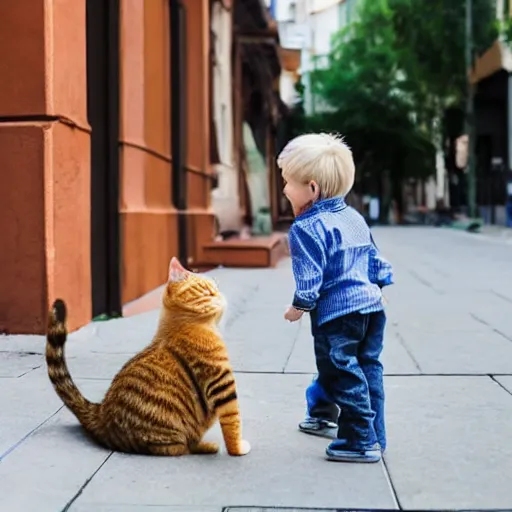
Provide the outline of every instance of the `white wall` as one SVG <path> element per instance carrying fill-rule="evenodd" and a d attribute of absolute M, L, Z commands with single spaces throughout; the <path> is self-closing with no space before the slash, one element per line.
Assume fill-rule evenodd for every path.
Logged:
<path fill-rule="evenodd" d="M 232 89 L 231 48 L 231 12 L 223 8 L 221 2 L 215 2 L 213 6 L 212 21 L 212 29 L 214 33 L 216 63 L 213 74 L 213 87 L 214 121 L 216 129 L 219 153 L 221 163 L 214 166 L 218 176 L 218 187 L 212 191 L 212 208 L 218 219 L 221 230 L 238 229 L 241 225 L 241 217 L 238 187 L 238 173 L 234 166 L 233 143 L 233 114 L 231 93 Z"/>
<path fill-rule="evenodd" d="M 309 73 L 314 67 L 313 57 L 320 55 L 327 55 L 330 50 L 330 44 L 332 35 L 339 30 L 340 12 L 340 4 L 347 0 L 276 0 L 276 21 L 278 22 L 281 45 L 286 48 L 301 49 L 301 63 L 299 72 L 306 87 L 304 106 L 307 113 L 311 113 L 318 102 L 314 102 L 310 90 Z M 281 88 L 283 96 L 289 97 L 287 79 L 283 76 Z"/>
<path fill-rule="evenodd" d="M 251 130 L 248 124 L 244 122 L 243 127 L 243 139 L 246 152 L 247 170 L 247 177 L 253 217 L 257 214 L 260 208 L 270 206 L 269 182 L 268 177 L 268 169 L 267 164 L 258 150 Z"/>
<path fill-rule="evenodd" d="M 293 73 L 283 70 L 280 76 L 280 95 L 284 103 L 289 106 L 293 106 L 296 102 L 298 98 L 297 92 L 295 88 L 295 77 Z"/>
<path fill-rule="evenodd" d="M 329 54 L 331 47 L 331 40 L 333 35 L 340 29 L 339 4 L 338 2 L 334 3 L 331 2 L 332 5 L 320 11 L 310 14 L 311 40 L 311 51 L 313 55 L 320 56 Z"/>
<path fill-rule="evenodd" d="M 301 48 L 301 62 L 300 73 L 306 89 L 304 106 L 307 113 L 311 113 L 320 108 L 326 108 L 318 102 L 318 98 L 314 102 L 311 93 L 308 73 L 316 67 L 325 65 L 326 60 L 322 61 L 321 56 L 326 56 L 330 53 L 332 36 L 355 17 L 355 6 L 358 0 L 276 0 L 276 20 L 278 24 L 281 43 L 284 48 Z M 317 57 L 315 64 L 313 59 Z"/>
<path fill-rule="evenodd" d="M 308 38 L 309 45 L 302 54 L 301 63 L 301 70 L 304 81 L 306 87 L 304 101 L 304 106 L 306 113 L 310 114 L 320 111 L 325 110 L 325 105 L 322 104 L 318 97 L 314 97 L 311 91 L 311 85 L 309 73 L 316 68 L 321 68 L 325 66 L 327 61 L 326 58 L 330 51 L 332 37 L 340 28 L 339 5 L 339 1 L 334 2 L 330 0 L 322 0 L 323 4 L 323 10 L 311 10 L 308 15 L 308 27 L 309 31 Z"/>
<path fill-rule="evenodd" d="M 279 30 L 280 43 L 282 47 L 289 49 L 302 49 L 308 43 L 305 39 L 307 30 L 307 0 L 276 0 L 276 19 Z"/>

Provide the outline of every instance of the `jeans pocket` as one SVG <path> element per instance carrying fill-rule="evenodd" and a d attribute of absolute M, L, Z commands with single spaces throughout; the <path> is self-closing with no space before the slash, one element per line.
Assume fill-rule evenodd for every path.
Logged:
<path fill-rule="evenodd" d="M 341 316 L 333 320 L 322 325 L 317 328 L 318 333 L 330 337 L 340 337 L 357 341 L 361 341 L 364 337 L 366 329 L 367 315 L 357 312 Z"/>

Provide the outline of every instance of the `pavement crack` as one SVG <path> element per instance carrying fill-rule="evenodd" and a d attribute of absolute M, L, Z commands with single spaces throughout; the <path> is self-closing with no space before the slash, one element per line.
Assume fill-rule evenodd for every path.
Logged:
<path fill-rule="evenodd" d="M 416 368 L 420 373 L 423 373 L 421 367 L 419 363 L 408 346 L 403 336 L 398 332 L 396 332 L 395 335 L 399 342 L 402 346 L 408 355 L 410 357 Z"/>
<path fill-rule="evenodd" d="M 112 378 L 114 377 L 76 377 L 76 380 L 91 381 L 112 381 Z"/>
<path fill-rule="evenodd" d="M 495 291 L 496 290 L 490 290 L 490 293 L 501 299 L 505 301 L 505 302 L 512 303 L 512 298 L 511 298 L 500 293 Z"/>
<path fill-rule="evenodd" d="M 60 410 L 64 408 L 64 405 L 62 405 L 52 414 L 42 422 L 24 436 L 17 442 L 5 451 L 4 453 L 0 454 L 0 462 L 1 462 L 24 442 L 34 433 L 53 418 Z"/>
<path fill-rule="evenodd" d="M 499 381 L 495 378 L 497 376 L 495 375 L 489 375 L 489 376 L 491 379 L 493 381 L 507 393 L 512 396 L 512 392 Z"/>
<path fill-rule="evenodd" d="M 27 371 L 17 376 L 17 378 L 20 378 L 32 372 L 33 371 L 42 367 L 42 365 L 39 365 L 31 368 Z"/>
<path fill-rule="evenodd" d="M 384 377 L 401 378 L 439 377 L 441 378 L 450 377 L 464 377 L 477 378 L 488 377 L 491 376 L 487 373 L 448 372 L 444 373 L 427 372 L 417 373 L 393 373 L 395 372 L 388 373 L 384 371 Z M 234 370 L 235 375 L 283 375 L 283 371 L 275 370 L 238 370 Z M 284 375 L 314 376 L 316 372 L 314 371 L 287 371 Z M 508 377 L 512 376 L 512 373 L 495 373 L 494 377 Z M 80 380 L 109 380 L 111 379 L 89 378 L 81 378 Z"/>
<path fill-rule="evenodd" d="M 236 370 L 235 368 L 234 373 L 237 374 L 260 375 L 283 375 L 283 371 L 272 370 L 268 371 L 258 370 Z M 286 372 L 286 375 L 313 375 L 315 372 L 295 371 Z"/>
<path fill-rule="evenodd" d="M 428 268 L 440 276 L 445 278 L 449 278 L 450 274 L 443 270 L 437 267 L 430 261 L 423 261 L 423 264 Z"/>
<path fill-rule="evenodd" d="M 448 372 L 446 373 L 420 373 L 422 374 L 414 373 L 384 373 L 384 377 L 394 377 L 392 378 L 401 377 L 409 378 L 414 377 L 465 377 L 478 378 L 487 377 L 491 376 L 487 373 L 462 373 Z M 493 374 L 496 376 L 511 376 L 511 374 Z"/>
<path fill-rule="evenodd" d="M 22 357 L 24 356 L 35 355 L 39 355 L 41 356 L 45 354 L 43 352 L 27 351 L 13 350 L 15 351 L 9 350 L 0 350 L 0 353 L 5 353 L 9 354 L 18 355 Z"/>
<path fill-rule="evenodd" d="M 409 269 L 409 273 L 419 282 L 433 291 L 439 295 L 444 295 L 444 292 L 436 288 L 428 281 L 423 278 L 413 270 Z"/>
<path fill-rule="evenodd" d="M 296 345 L 298 339 L 300 334 L 300 325 L 299 323 L 299 327 L 297 327 L 291 348 L 287 357 L 281 373 L 286 373 L 286 368 L 288 365 Z"/>
<path fill-rule="evenodd" d="M 385 456 L 383 456 L 382 459 L 384 470 L 384 472 L 387 478 L 389 486 L 396 504 L 399 510 L 403 510 L 403 508 L 400 502 L 397 490 L 396 490 L 395 486 L 391 477 L 391 473 L 387 463 L 386 460 Z"/>
<path fill-rule="evenodd" d="M 475 314 L 471 312 L 469 314 L 474 320 L 487 327 L 492 331 L 499 335 L 505 339 L 510 342 L 512 342 L 512 338 L 498 329 L 493 326 L 485 320 L 479 317 Z"/>
<path fill-rule="evenodd" d="M 93 354 L 112 355 L 122 355 L 132 357 L 138 353 L 136 352 L 122 352 L 108 351 L 96 350 L 92 350 L 89 352 Z"/>
<path fill-rule="evenodd" d="M 260 289 L 260 285 L 256 283 L 256 285 L 249 287 L 242 297 L 237 298 L 237 306 L 233 310 L 229 311 L 230 307 L 228 305 L 227 315 L 228 317 L 224 325 L 225 332 L 229 329 L 238 318 L 246 312 L 246 304 L 250 302 Z"/>
<path fill-rule="evenodd" d="M 66 505 L 62 510 L 62 512 L 67 512 L 73 504 L 79 497 L 83 492 L 87 486 L 106 463 L 115 452 L 111 452 L 99 466 L 93 473 L 84 483 L 79 490 L 73 497 Z"/>
<path fill-rule="evenodd" d="M 479 317 L 475 314 L 471 312 L 469 314 L 473 319 L 481 324 L 486 326 L 492 328 L 492 327 L 488 322 L 483 319 Z"/>

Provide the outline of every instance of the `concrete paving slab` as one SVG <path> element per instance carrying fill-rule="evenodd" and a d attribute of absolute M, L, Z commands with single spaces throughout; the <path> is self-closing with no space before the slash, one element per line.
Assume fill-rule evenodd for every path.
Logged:
<path fill-rule="evenodd" d="M 156 332 L 159 315 L 159 310 L 152 310 L 141 314 L 109 321 L 92 323 L 71 334 L 67 348 L 70 357 L 85 351 L 102 354 L 123 354 L 129 356 L 139 351 L 149 343 Z M 245 336 L 250 329 L 242 329 L 240 322 L 240 316 L 248 301 L 253 300 L 258 291 L 260 279 L 274 270 L 256 270 L 252 271 L 227 269 L 216 269 L 207 274 L 216 279 L 229 304 L 220 325 L 221 332 L 225 332 L 229 327 L 235 339 L 240 332 Z M 266 306 L 272 308 L 274 307 L 270 301 Z M 257 307 L 261 307 L 259 302 Z M 284 311 L 284 307 L 280 308 Z"/>
<path fill-rule="evenodd" d="M 2 379 L 0 386 L 0 432 L 0 461 L 19 442 L 27 435 L 62 407 L 62 403 L 55 393 L 47 376 L 44 371 L 39 370 L 20 378 L 10 378 Z"/>
<path fill-rule="evenodd" d="M 512 317 L 510 313 L 511 304 L 500 304 L 499 306 L 495 304 L 495 308 L 488 305 L 484 308 L 477 308 L 473 306 L 471 309 L 472 316 L 490 329 L 498 332 L 511 343 L 512 341 Z M 502 301 L 498 299 L 498 303 Z"/>
<path fill-rule="evenodd" d="M 304 316 L 301 320 L 301 325 L 297 332 L 295 343 L 294 343 L 291 354 L 285 368 L 285 373 L 302 373 L 313 374 L 317 372 L 314 354 L 314 347 L 313 340 L 310 329 L 310 322 L 308 316 Z"/>
<path fill-rule="evenodd" d="M 239 269 L 217 268 L 208 273 L 217 283 L 221 291 L 227 300 L 227 308 L 225 316 L 221 324 L 221 328 L 228 324 L 231 318 L 236 317 L 239 313 L 245 309 L 248 304 L 254 304 L 254 297 L 258 292 L 260 281 L 266 281 L 264 277 L 275 272 L 273 269 L 249 269 Z"/>
<path fill-rule="evenodd" d="M 107 458 L 110 452 L 98 447 L 87 438 L 73 415 L 66 409 L 62 409 L 58 414 L 38 429 L 0 463 L 0 510 L 22 512 L 53 512 L 62 510 Z M 105 386 L 103 382 L 88 381 L 80 384 L 90 399 L 101 399 Z M 32 397 L 32 404 L 39 402 Z M 33 386 L 32 393 L 37 392 Z"/>
<path fill-rule="evenodd" d="M 421 368 L 422 373 L 439 374 L 486 374 L 501 373 L 505 374 L 511 371 L 512 351 L 512 343 L 493 331 L 481 332 L 458 332 L 452 331 L 433 333 L 411 329 L 398 325 L 399 335 Z"/>
<path fill-rule="evenodd" d="M 125 353 L 118 354 L 116 353 L 91 353 L 83 352 L 67 358 L 68 367 L 71 375 L 74 379 L 106 379 L 111 381 L 126 362 L 135 354 Z"/>
<path fill-rule="evenodd" d="M 434 334 L 440 333 L 463 332 L 469 333 L 476 332 L 487 333 L 489 328 L 471 317 L 467 309 L 463 311 L 457 311 L 439 303 L 435 304 L 429 303 L 424 305 L 411 303 L 400 305 L 395 304 L 388 307 L 388 316 L 390 320 L 398 324 L 399 329 L 403 327 L 407 329 L 416 330 Z"/>
<path fill-rule="evenodd" d="M 512 397 L 505 392 L 488 377 L 419 376 L 415 377 L 390 377 L 386 380 L 387 404 L 388 448 L 385 458 L 388 469 L 401 506 L 405 510 L 511 509 L 512 505 L 512 488 L 509 483 L 512 472 L 512 446 L 508 441 L 512 427 Z"/>
<path fill-rule="evenodd" d="M 149 504 L 142 505 L 142 504 L 133 505 L 125 503 L 111 504 L 108 505 L 95 503 L 82 503 L 81 496 L 75 501 L 68 510 L 71 512 L 133 512 L 212 512 L 223 512 L 223 507 L 215 507 L 179 506 L 164 506 Z"/>
<path fill-rule="evenodd" d="M 420 370 L 417 363 L 402 343 L 400 338 L 394 333 L 392 328 L 388 328 L 384 342 L 384 346 L 381 358 L 385 375 L 412 375 L 419 374 Z"/>
<path fill-rule="evenodd" d="M 435 373 L 510 373 L 510 353 L 503 343 L 509 335 L 510 319 L 511 246 L 484 243 L 471 236 L 444 230 L 410 228 L 374 229 L 377 243 L 395 267 L 396 285 L 385 289 L 389 322 L 383 359 L 386 374 L 413 374 L 406 377 L 386 377 L 389 446 L 386 458 L 404 509 L 512 509 L 509 489 L 511 452 L 507 447 L 511 424 L 512 376 L 452 377 L 417 376 L 412 358 L 420 358 L 422 370 Z M 247 458 L 233 459 L 222 453 L 216 456 L 174 459 L 113 455 L 73 504 L 71 510 L 109 512 L 142 510 L 219 512 L 222 506 L 267 512 L 263 507 L 327 507 L 396 508 L 383 466 L 334 465 L 323 460 L 325 440 L 304 436 L 295 431 L 304 411 L 304 391 L 315 369 L 308 322 L 291 325 L 281 318 L 294 290 L 289 258 L 280 263 L 278 269 L 217 269 L 212 272 L 228 299 L 228 312 L 221 324 L 236 368 L 259 375 L 237 374 L 247 436 L 254 448 Z M 43 357 L 45 341 L 43 336 L 0 336 L 0 353 L 17 353 L 12 363 L 0 365 L 0 410 L 5 411 L 0 420 L 0 454 L 16 445 L 0 465 L 0 510 L 60 510 L 102 463 L 104 452 L 87 439 L 73 416 L 64 409 L 27 438 L 23 437 L 62 406 L 47 378 L 45 365 L 17 379 L 18 370 Z M 105 379 L 77 381 L 89 399 L 98 399 L 124 361 L 148 343 L 156 330 L 158 311 L 132 318 L 92 324 L 71 335 L 67 348 L 70 368 L 74 378 Z M 218 426 L 207 435 L 211 439 L 222 439 Z M 284 364 L 287 371 L 307 374 L 264 374 L 281 371 Z M 30 385 L 19 386 L 27 378 L 34 379 Z M 63 456 L 71 454 L 74 466 Z"/>
<path fill-rule="evenodd" d="M 494 376 L 493 378 L 511 394 L 512 394 L 512 375 L 507 375 L 509 376 Z"/>
<path fill-rule="evenodd" d="M 17 336 L 13 335 L 0 335 L 0 352 L 30 352 L 42 354 L 44 353 L 46 340 L 45 336 L 33 335 L 21 335 Z"/>
<path fill-rule="evenodd" d="M 265 321 L 244 313 L 237 318 L 224 336 L 235 371 L 283 372 L 292 351 L 298 332 L 298 325 L 288 323 L 276 314 L 275 309 L 264 314 Z M 123 323 L 128 319 L 124 319 L 116 322 L 116 328 L 111 331 L 108 342 L 103 341 L 105 335 L 104 330 L 87 341 L 71 339 L 66 347 L 67 362 L 73 378 L 90 378 L 111 379 L 131 357 L 148 344 L 150 340 L 137 339 L 129 334 L 125 338 L 123 333 L 131 328 Z M 151 318 L 139 319 L 139 321 L 152 322 Z M 41 364 L 45 364 L 41 358 Z"/>
<path fill-rule="evenodd" d="M 123 502 L 132 504 L 185 505 L 197 507 L 234 506 L 349 507 L 397 508 L 382 464 L 368 465 L 347 465 L 330 463 L 324 460 L 324 452 L 328 441 L 301 434 L 297 430 L 297 424 L 304 412 L 303 395 L 310 378 L 299 375 L 259 375 L 237 374 L 237 385 L 241 400 L 245 437 L 251 442 L 253 450 L 247 457 L 235 458 L 227 456 L 224 450 L 216 456 L 191 456 L 175 459 L 114 454 L 85 489 L 80 499 L 81 506 L 96 504 L 108 505 L 119 503 L 119 489 L 123 490 Z M 217 426 L 207 435 L 209 439 L 222 440 Z"/>
<path fill-rule="evenodd" d="M 291 353 L 300 327 L 298 323 L 291 324 L 283 319 L 283 310 L 269 309 L 264 316 L 259 316 L 253 312 L 252 307 L 250 312 L 239 315 L 228 328 L 225 338 L 233 366 L 236 371 L 242 371 L 283 372 Z"/>
<path fill-rule="evenodd" d="M 0 352 L 0 377 L 20 377 L 37 368 L 41 367 L 44 362 L 44 357 L 40 354 L 21 352 Z"/>
<path fill-rule="evenodd" d="M 358 512 L 355 510 L 350 510 L 343 508 L 331 509 L 333 508 L 299 508 L 277 507 L 279 508 L 271 507 L 227 507 L 224 512 L 270 512 L 278 510 L 282 510 L 284 512 Z M 360 512 L 385 512 L 375 509 L 372 510 L 366 509 L 363 510 L 359 509 Z"/>
<path fill-rule="evenodd" d="M 156 332 L 159 314 L 159 311 L 151 311 L 140 314 L 124 318 L 114 319 L 104 322 L 94 322 L 73 333 L 69 338 L 67 348 L 70 355 L 80 352 L 82 350 L 90 352 L 107 353 L 131 353 L 136 352 L 149 343 Z"/>

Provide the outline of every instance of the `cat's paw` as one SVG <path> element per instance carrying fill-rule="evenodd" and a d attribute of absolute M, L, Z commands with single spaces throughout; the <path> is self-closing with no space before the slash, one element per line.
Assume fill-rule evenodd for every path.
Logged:
<path fill-rule="evenodd" d="M 210 442 L 206 442 L 202 441 L 190 447 L 190 452 L 196 454 L 214 454 L 218 453 L 219 449 L 218 443 Z"/>
<path fill-rule="evenodd" d="M 249 442 L 246 440 L 242 440 L 241 445 L 241 451 L 240 455 L 244 455 L 248 454 L 251 450 L 251 446 Z"/>
<path fill-rule="evenodd" d="M 240 444 L 239 448 L 235 453 L 231 453 L 230 455 L 237 456 L 242 456 L 248 454 L 251 450 L 251 446 L 249 442 L 245 440 L 242 440 Z"/>

